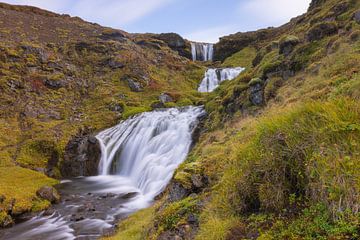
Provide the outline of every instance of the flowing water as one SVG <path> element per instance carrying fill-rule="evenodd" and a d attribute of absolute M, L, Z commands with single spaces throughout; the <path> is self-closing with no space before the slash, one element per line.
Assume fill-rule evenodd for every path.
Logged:
<path fill-rule="evenodd" d="M 191 42 L 191 46 L 192 54 L 193 61 L 212 61 L 213 59 L 214 49 L 214 45 L 210 43 L 203 43 Z"/>
<path fill-rule="evenodd" d="M 211 92 L 215 90 L 219 85 L 222 82 L 226 80 L 232 80 L 238 76 L 241 72 L 245 70 L 245 68 L 239 67 L 235 68 L 208 69 L 205 74 L 204 78 L 201 83 L 198 89 L 199 92 Z"/>
<path fill-rule="evenodd" d="M 0 232 L 0 238 L 10 240 L 30 240 L 39 239 L 44 240 L 97 239 L 102 235 L 112 231 L 114 225 L 129 214 L 140 209 L 148 207 L 157 195 L 162 192 L 171 179 L 175 169 L 186 158 L 192 142 L 192 134 L 197 124 L 199 118 L 205 111 L 200 107 L 187 107 L 180 109 L 168 109 L 144 113 L 122 122 L 116 126 L 99 133 L 97 137 L 102 149 L 102 155 L 99 166 L 99 176 L 78 178 L 64 181 L 57 187 L 62 197 L 61 203 L 55 205 L 50 209 L 30 219 Z"/>

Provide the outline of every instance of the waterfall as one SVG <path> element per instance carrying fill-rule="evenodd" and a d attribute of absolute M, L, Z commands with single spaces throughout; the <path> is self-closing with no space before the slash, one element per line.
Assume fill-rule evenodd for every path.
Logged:
<path fill-rule="evenodd" d="M 202 81 L 198 89 L 199 92 L 211 92 L 215 90 L 219 85 L 222 81 L 228 80 L 232 80 L 238 76 L 241 72 L 245 70 L 245 68 L 239 67 L 235 68 L 231 68 L 213 69 L 208 69 L 205 73 L 204 79 Z"/>
<path fill-rule="evenodd" d="M 192 141 L 192 131 L 196 125 L 198 117 L 205 112 L 199 107 L 187 107 L 180 109 L 176 108 L 143 113 L 132 118 L 124 121 L 117 125 L 98 134 L 97 137 L 100 143 L 102 150 L 102 154 L 99 166 L 99 174 L 104 175 L 118 175 L 130 179 L 133 183 L 147 199 L 152 199 L 162 191 L 171 179 L 174 171 L 186 158 Z"/>
<path fill-rule="evenodd" d="M 213 44 L 207 43 L 203 43 L 191 42 L 191 48 L 193 61 L 211 61 L 213 60 L 214 46 Z"/>

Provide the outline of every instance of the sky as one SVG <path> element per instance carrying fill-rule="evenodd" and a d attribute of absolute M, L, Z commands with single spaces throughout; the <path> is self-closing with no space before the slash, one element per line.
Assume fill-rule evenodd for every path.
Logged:
<path fill-rule="evenodd" d="M 78 16 L 87 21 L 94 22 L 106 26 L 124 30 L 133 33 L 154 33 L 175 32 L 192 41 L 207 42 L 217 42 L 219 37 L 231 34 L 232 33 L 256 30 L 262 28 L 279 26 L 287 22 L 292 18 L 306 12 L 311 0 L 194 0 L 0 0 L 11 4 L 30 5 L 35 6 L 55 12 L 74 16 Z"/>

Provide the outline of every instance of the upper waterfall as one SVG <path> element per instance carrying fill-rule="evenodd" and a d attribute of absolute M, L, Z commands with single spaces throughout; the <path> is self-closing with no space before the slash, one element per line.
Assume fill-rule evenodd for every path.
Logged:
<path fill-rule="evenodd" d="M 132 118 L 124 121 L 117 125 L 98 134 L 97 138 L 100 142 L 102 150 L 102 155 L 99 168 L 100 174 L 105 175 L 113 174 L 128 178 L 141 193 L 151 200 L 163 190 L 171 179 L 174 172 L 178 165 L 184 161 L 187 156 L 192 140 L 192 131 L 196 125 L 198 117 L 205 111 L 200 107 L 188 107 L 180 109 L 175 108 L 143 113 Z"/>
<path fill-rule="evenodd" d="M 219 85 L 221 82 L 227 80 L 231 80 L 237 77 L 241 72 L 245 70 L 245 68 L 239 67 L 235 68 L 231 68 L 213 69 L 208 69 L 205 73 L 204 79 L 202 81 L 198 89 L 199 92 L 211 92 L 215 90 Z"/>
<path fill-rule="evenodd" d="M 214 48 L 214 44 L 208 43 L 203 43 L 191 42 L 191 48 L 193 61 L 211 61 L 213 60 Z"/>

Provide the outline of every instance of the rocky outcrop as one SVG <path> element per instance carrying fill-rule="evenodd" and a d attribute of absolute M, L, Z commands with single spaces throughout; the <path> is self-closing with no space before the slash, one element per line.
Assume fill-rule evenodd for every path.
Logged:
<path fill-rule="evenodd" d="M 161 33 L 163 34 L 154 35 L 154 38 L 158 39 L 166 43 L 170 48 L 179 53 L 179 55 L 185 57 L 189 59 L 192 59 L 191 48 L 190 43 L 188 42 L 184 39 L 178 34 L 174 33 Z"/>
<path fill-rule="evenodd" d="M 299 38 L 295 36 L 287 36 L 287 37 L 281 40 L 279 46 L 279 53 L 287 56 L 288 55 L 292 52 L 296 45 L 298 45 L 300 42 Z"/>
<path fill-rule="evenodd" d="M 101 156 L 101 149 L 98 141 L 91 132 L 91 129 L 86 128 L 79 131 L 79 133 L 70 140 L 65 149 L 65 153 L 63 162 L 61 164 L 61 173 L 63 177 L 91 176 L 97 175 L 98 171 L 98 167 Z"/>
<path fill-rule="evenodd" d="M 337 33 L 338 31 L 338 27 L 336 23 L 334 22 L 325 22 L 317 24 L 310 29 L 307 33 L 307 40 L 311 42 L 323 39 L 324 37 L 333 35 Z"/>
<path fill-rule="evenodd" d="M 257 31 L 252 32 L 238 33 L 221 38 L 219 42 L 218 43 L 214 45 L 214 61 L 223 61 L 228 57 L 241 50 L 260 41 L 262 41 L 269 38 L 270 37 L 272 33 L 271 28 L 267 29 L 265 29 Z"/>
<path fill-rule="evenodd" d="M 354 16 L 354 20 L 359 24 L 360 24 L 360 10 L 359 10 L 355 12 Z"/>
<path fill-rule="evenodd" d="M 126 76 L 121 79 L 121 80 L 126 81 L 131 91 L 136 92 L 142 92 L 143 90 L 143 88 L 140 83 L 137 82 L 130 77 L 128 76 Z"/>
<path fill-rule="evenodd" d="M 323 4 L 327 1 L 325 0 L 312 0 L 309 7 L 309 11 L 321 6 Z"/>
<path fill-rule="evenodd" d="M 51 203 L 56 203 L 60 201 L 60 196 L 55 188 L 48 186 L 43 186 L 45 187 L 41 187 L 37 192 L 37 196 L 38 196 L 43 199 L 47 200 Z"/>
<path fill-rule="evenodd" d="M 263 105 L 264 101 L 264 84 L 262 80 L 258 78 L 251 80 L 251 82 L 249 84 L 250 89 L 249 87 L 250 94 L 249 99 L 252 104 L 258 106 Z"/>
<path fill-rule="evenodd" d="M 169 95 L 165 93 L 162 93 L 159 97 L 159 101 L 164 104 L 169 102 L 173 102 L 174 101 L 172 97 Z"/>

